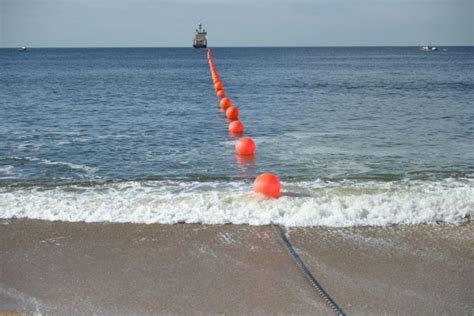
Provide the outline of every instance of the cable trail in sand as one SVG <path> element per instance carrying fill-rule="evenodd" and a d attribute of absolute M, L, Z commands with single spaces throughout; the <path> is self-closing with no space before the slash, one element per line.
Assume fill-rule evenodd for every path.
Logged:
<path fill-rule="evenodd" d="M 336 314 L 341 316 L 345 316 L 345 313 L 322 287 L 309 270 L 296 252 L 286 236 L 283 230 L 280 226 L 271 223 L 271 225 L 276 234 L 279 236 L 285 247 L 300 269 L 313 287 L 323 299 L 327 304 Z"/>

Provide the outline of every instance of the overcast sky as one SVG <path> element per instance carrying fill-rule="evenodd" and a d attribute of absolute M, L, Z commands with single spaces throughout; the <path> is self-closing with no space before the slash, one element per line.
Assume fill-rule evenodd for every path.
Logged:
<path fill-rule="evenodd" d="M 431 41 L 434 45 L 474 45 L 473 32 L 474 0 L 283 0 L 279 1 L 261 0 L 178 0 L 172 1 L 134 0 L 0 0 L 0 47 L 166 47 L 190 47 L 197 23 L 202 22 L 208 33 L 209 46 L 386 46 L 425 45 Z"/>

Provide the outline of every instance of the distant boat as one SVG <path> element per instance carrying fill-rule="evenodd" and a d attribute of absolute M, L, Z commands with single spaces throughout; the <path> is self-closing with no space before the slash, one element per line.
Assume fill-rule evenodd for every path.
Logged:
<path fill-rule="evenodd" d="M 207 33 L 205 29 L 202 29 L 202 26 L 200 22 L 199 24 L 199 29 L 196 29 L 195 37 L 194 38 L 193 43 L 193 47 L 196 48 L 207 48 L 207 41 L 206 37 Z"/>
<path fill-rule="evenodd" d="M 435 51 L 439 50 L 438 49 L 437 47 L 431 46 L 431 42 L 430 45 L 421 47 L 421 50 L 424 51 L 430 52 Z"/>
<path fill-rule="evenodd" d="M 17 50 L 20 52 L 26 52 L 27 51 L 27 47 L 25 46 L 21 47 Z"/>

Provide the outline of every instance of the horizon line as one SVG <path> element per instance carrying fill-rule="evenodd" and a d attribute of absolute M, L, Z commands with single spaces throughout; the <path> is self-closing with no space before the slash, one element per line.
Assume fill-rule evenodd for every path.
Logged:
<path fill-rule="evenodd" d="M 359 45 L 334 45 L 328 46 L 324 45 L 318 46 L 280 46 L 220 46 L 206 47 L 209 48 L 359 48 L 392 47 L 422 47 L 425 45 Z M 28 48 L 51 49 L 57 48 L 59 49 L 63 49 L 88 48 L 164 48 L 162 49 L 171 48 L 194 48 L 191 46 L 24 46 Z M 473 47 L 474 43 L 469 45 L 433 45 L 436 47 Z M 0 49 L 16 49 L 22 47 L 22 46 L 10 46 L 6 47 L 0 47 Z"/>

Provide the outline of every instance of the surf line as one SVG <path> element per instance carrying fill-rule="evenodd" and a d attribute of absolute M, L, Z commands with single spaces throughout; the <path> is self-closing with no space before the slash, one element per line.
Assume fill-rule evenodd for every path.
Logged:
<path fill-rule="evenodd" d="M 331 297 L 322 287 L 306 266 L 298 254 L 297 254 L 292 245 L 286 236 L 282 228 L 278 225 L 276 225 L 271 221 L 271 226 L 276 234 L 277 234 L 290 255 L 293 259 L 306 278 L 311 284 L 312 286 L 318 293 L 326 303 L 337 315 L 343 316 L 347 315 L 343 311 Z"/>

